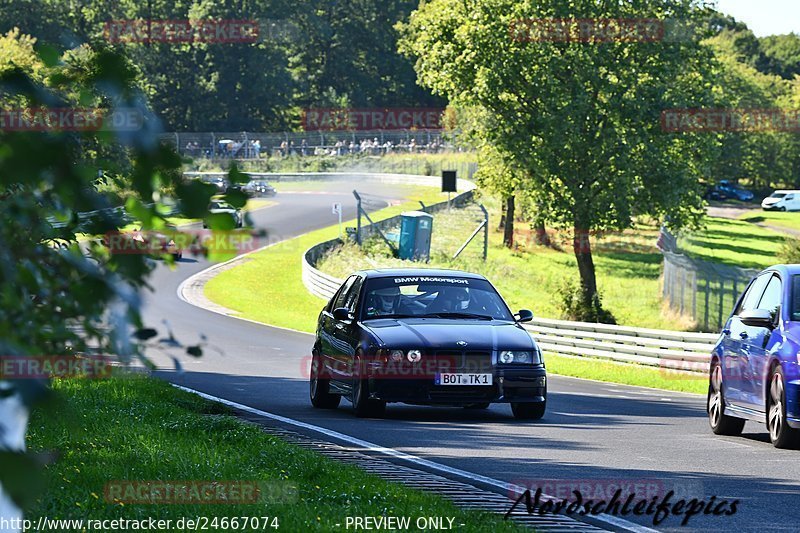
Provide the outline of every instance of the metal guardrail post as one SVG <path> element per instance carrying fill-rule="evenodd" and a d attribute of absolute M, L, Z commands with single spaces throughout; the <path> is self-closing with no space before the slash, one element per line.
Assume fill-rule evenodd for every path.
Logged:
<path fill-rule="evenodd" d="M 361 220 L 362 204 L 360 195 L 358 194 L 356 190 L 353 190 L 353 194 L 357 201 L 357 219 L 356 238 L 356 242 L 359 246 L 362 244 L 361 237 Z"/>

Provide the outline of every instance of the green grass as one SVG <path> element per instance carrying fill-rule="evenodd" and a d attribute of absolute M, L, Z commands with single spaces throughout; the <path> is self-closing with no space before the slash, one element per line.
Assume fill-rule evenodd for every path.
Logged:
<path fill-rule="evenodd" d="M 701 259 L 744 268 L 763 268 L 776 263 L 778 253 L 786 236 L 771 230 L 759 227 L 750 222 L 710 217 L 706 219 L 706 228 L 681 238 L 679 242 L 681 249 L 691 256 Z"/>
<path fill-rule="evenodd" d="M 701 373 L 691 374 L 641 365 L 604 361 L 600 359 L 569 357 L 555 354 L 545 353 L 544 358 L 549 373 L 580 378 L 666 390 L 701 394 L 705 394 L 708 389 L 708 379 L 706 375 Z"/>
<path fill-rule="evenodd" d="M 747 222 L 755 224 L 759 223 L 800 232 L 800 212 L 782 212 L 766 211 L 754 209 L 740 216 L 739 219 Z"/>
<path fill-rule="evenodd" d="M 237 312 L 243 317 L 273 325 L 306 331 L 314 331 L 317 317 L 325 302 L 308 293 L 301 279 L 301 258 L 306 249 L 320 242 L 338 237 L 338 226 L 333 226 L 282 242 L 252 255 L 246 261 L 234 268 L 221 273 L 206 284 L 205 295 L 211 300 Z M 446 195 L 431 187 L 415 187 L 416 193 L 410 197 L 408 202 L 381 210 L 372 217 L 375 221 L 393 216 L 411 208 L 418 208 L 418 199 L 427 204 L 432 204 L 446 199 Z M 354 221 L 348 221 L 346 225 L 352 225 Z M 263 283 L 266 278 L 270 283 Z"/>
<path fill-rule="evenodd" d="M 175 520 L 184 517 L 277 517 L 281 531 L 343 530 L 345 516 L 451 516 L 466 531 L 523 531 L 522 528 L 487 513 L 461 511 L 442 498 L 388 482 L 266 434 L 257 427 L 229 415 L 226 408 L 175 389 L 161 381 L 140 376 L 97 381 L 76 380 L 56 381 L 53 389 L 68 400 L 58 411 L 41 408 L 33 412 L 27 442 L 32 452 L 56 452 L 59 458 L 45 469 L 46 491 L 26 514 L 35 523 L 39 516 L 67 519 L 142 519 L 150 517 Z M 275 488 L 277 497 L 258 504 L 148 504 L 105 501 L 104 488 L 107 483 L 115 481 L 258 481 Z"/>

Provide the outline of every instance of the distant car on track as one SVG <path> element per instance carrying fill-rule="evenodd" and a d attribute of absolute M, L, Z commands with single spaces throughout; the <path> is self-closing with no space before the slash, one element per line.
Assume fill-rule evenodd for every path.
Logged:
<path fill-rule="evenodd" d="M 240 209 L 235 208 L 225 201 L 218 199 L 212 199 L 208 209 L 210 216 L 203 221 L 203 228 L 209 228 L 209 219 L 214 216 L 225 214 L 232 216 L 235 228 L 240 228 L 243 226 L 244 216 Z"/>
<path fill-rule="evenodd" d="M 275 188 L 267 182 L 262 180 L 253 180 L 246 184 L 242 189 L 249 197 L 268 197 L 275 196 L 277 193 Z"/>
<path fill-rule="evenodd" d="M 319 315 L 310 376 L 311 403 L 318 408 L 336 408 L 343 396 L 351 401 L 357 416 L 381 416 L 389 402 L 429 405 L 447 405 L 481 409 L 494 402 L 510 403 L 514 416 L 521 419 L 539 419 L 544 415 L 546 404 L 546 372 L 540 349 L 521 324 L 532 319 L 532 312 L 523 309 L 514 315 L 489 281 L 479 275 L 453 270 L 390 269 L 357 272 L 349 276 Z"/>
<path fill-rule="evenodd" d="M 772 443 L 779 448 L 792 447 L 800 443 L 800 290 L 800 265 L 778 265 L 767 269 L 753 279 L 739 299 L 731 316 L 728 320 L 712 353 L 707 401 L 707 409 L 712 432 L 722 435 L 740 435 L 747 420 L 766 423 Z"/>

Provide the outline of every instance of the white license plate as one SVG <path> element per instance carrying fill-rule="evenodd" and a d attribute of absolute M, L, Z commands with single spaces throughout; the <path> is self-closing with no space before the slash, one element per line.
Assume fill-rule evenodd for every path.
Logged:
<path fill-rule="evenodd" d="M 493 374 L 454 373 L 437 373 L 435 376 L 435 385 L 454 385 L 458 386 L 493 385 Z"/>

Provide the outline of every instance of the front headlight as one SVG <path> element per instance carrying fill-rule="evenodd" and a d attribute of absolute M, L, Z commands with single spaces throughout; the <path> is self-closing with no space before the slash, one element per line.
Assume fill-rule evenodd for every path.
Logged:
<path fill-rule="evenodd" d="M 538 352 L 524 351 L 501 351 L 498 358 L 498 362 L 502 364 L 520 363 L 523 364 L 527 363 L 540 362 L 538 355 Z"/>
<path fill-rule="evenodd" d="M 410 362 L 415 363 L 419 362 L 421 359 L 421 355 L 422 355 L 420 350 L 409 350 L 407 354 L 407 358 Z"/>

